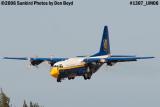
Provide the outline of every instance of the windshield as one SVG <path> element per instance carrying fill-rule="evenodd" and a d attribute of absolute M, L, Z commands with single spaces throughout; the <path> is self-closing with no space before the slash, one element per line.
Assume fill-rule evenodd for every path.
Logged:
<path fill-rule="evenodd" d="M 54 65 L 54 67 L 64 68 L 63 67 L 63 65 L 61 64 L 59 65 Z"/>

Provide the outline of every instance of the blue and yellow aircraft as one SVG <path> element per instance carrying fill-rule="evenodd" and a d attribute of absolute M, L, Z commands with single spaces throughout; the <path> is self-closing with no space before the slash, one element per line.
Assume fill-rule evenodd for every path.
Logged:
<path fill-rule="evenodd" d="M 115 64 L 115 63 L 122 62 L 136 61 L 139 59 L 144 59 L 155 58 L 153 57 L 138 57 L 130 55 L 112 55 L 110 51 L 110 48 L 108 28 L 109 27 L 105 26 L 104 29 L 101 42 L 100 49 L 97 53 L 90 56 L 82 56 L 70 58 L 60 58 L 56 57 L 50 58 L 32 57 L 3 57 L 3 59 L 7 59 L 22 60 L 29 60 L 31 65 L 36 66 L 42 63 L 43 62 L 47 61 L 51 66 L 50 74 L 57 79 L 57 82 L 61 82 L 62 79 L 67 78 L 70 80 L 71 79 L 73 79 L 78 76 L 83 76 L 85 80 L 90 79 L 91 79 L 92 74 L 93 74 L 105 63 L 109 66 L 111 66 Z"/>

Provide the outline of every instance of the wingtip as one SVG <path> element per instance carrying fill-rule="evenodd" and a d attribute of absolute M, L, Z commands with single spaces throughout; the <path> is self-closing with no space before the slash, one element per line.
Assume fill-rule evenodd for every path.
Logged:
<path fill-rule="evenodd" d="M 156 58 L 152 56 L 150 57 L 146 57 L 149 58 Z"/>
<path fill-rule="evenodd" d="M 0 57 L 0 60 L 4 59 L 4 57 Z"/>
<path fill-rule="evenodd" d="M 152 56 L 150 57 L 144 57 L 144 59 L 149 59 L 156 58 Z"/>

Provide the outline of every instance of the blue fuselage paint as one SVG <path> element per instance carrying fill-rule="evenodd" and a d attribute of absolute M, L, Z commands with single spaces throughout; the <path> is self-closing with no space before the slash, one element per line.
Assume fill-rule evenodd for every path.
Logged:
<path fill-rule="evenodd" d="M 80 76 L 84 75 L 86 71 L 86 67 L 79 67 L 79 68 L 65 69 L 59 71 L 60 73 L 61 78 L 65 78 L 69 76 L 73 76 L 71 75 L 76 76 Z"/>

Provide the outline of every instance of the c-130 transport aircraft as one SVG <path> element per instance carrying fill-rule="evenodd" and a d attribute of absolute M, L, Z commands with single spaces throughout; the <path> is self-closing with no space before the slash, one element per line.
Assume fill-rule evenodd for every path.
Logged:
<path fill-rule="evenodd" d="M 92 74 L 93 74 L 105 63 L 109 66 L 111 66 L 119 62 L 125 62 L 136 61 L 139 59 L 144 59 L 155 58 L 153 57 L 138 57 L 130 55 L 112 55 L 110 51 L 109 35 L 107 26 L 104 26 L 104 29 L 101 42 L 100 49 L 97 53 L 90 56 L 82 56 L 70 58 L 62 58 L 56 57 L 50 58 L 32 57 L 3 57 L 3 59 L 7 59 L 22 60 L 29 60 L 31 65 L 36 66 L 37 66 L 43 62 L 46 61 L 51 65 L 50 75 L 56 78 L 57 80 L 57 82 L 61 82 L 62 79 L 68 78 L 69 80 L 72 79 L 73 79 L 78 76 L 83 76 L 85 80 L 90 79 L 91 79 Z"/>

